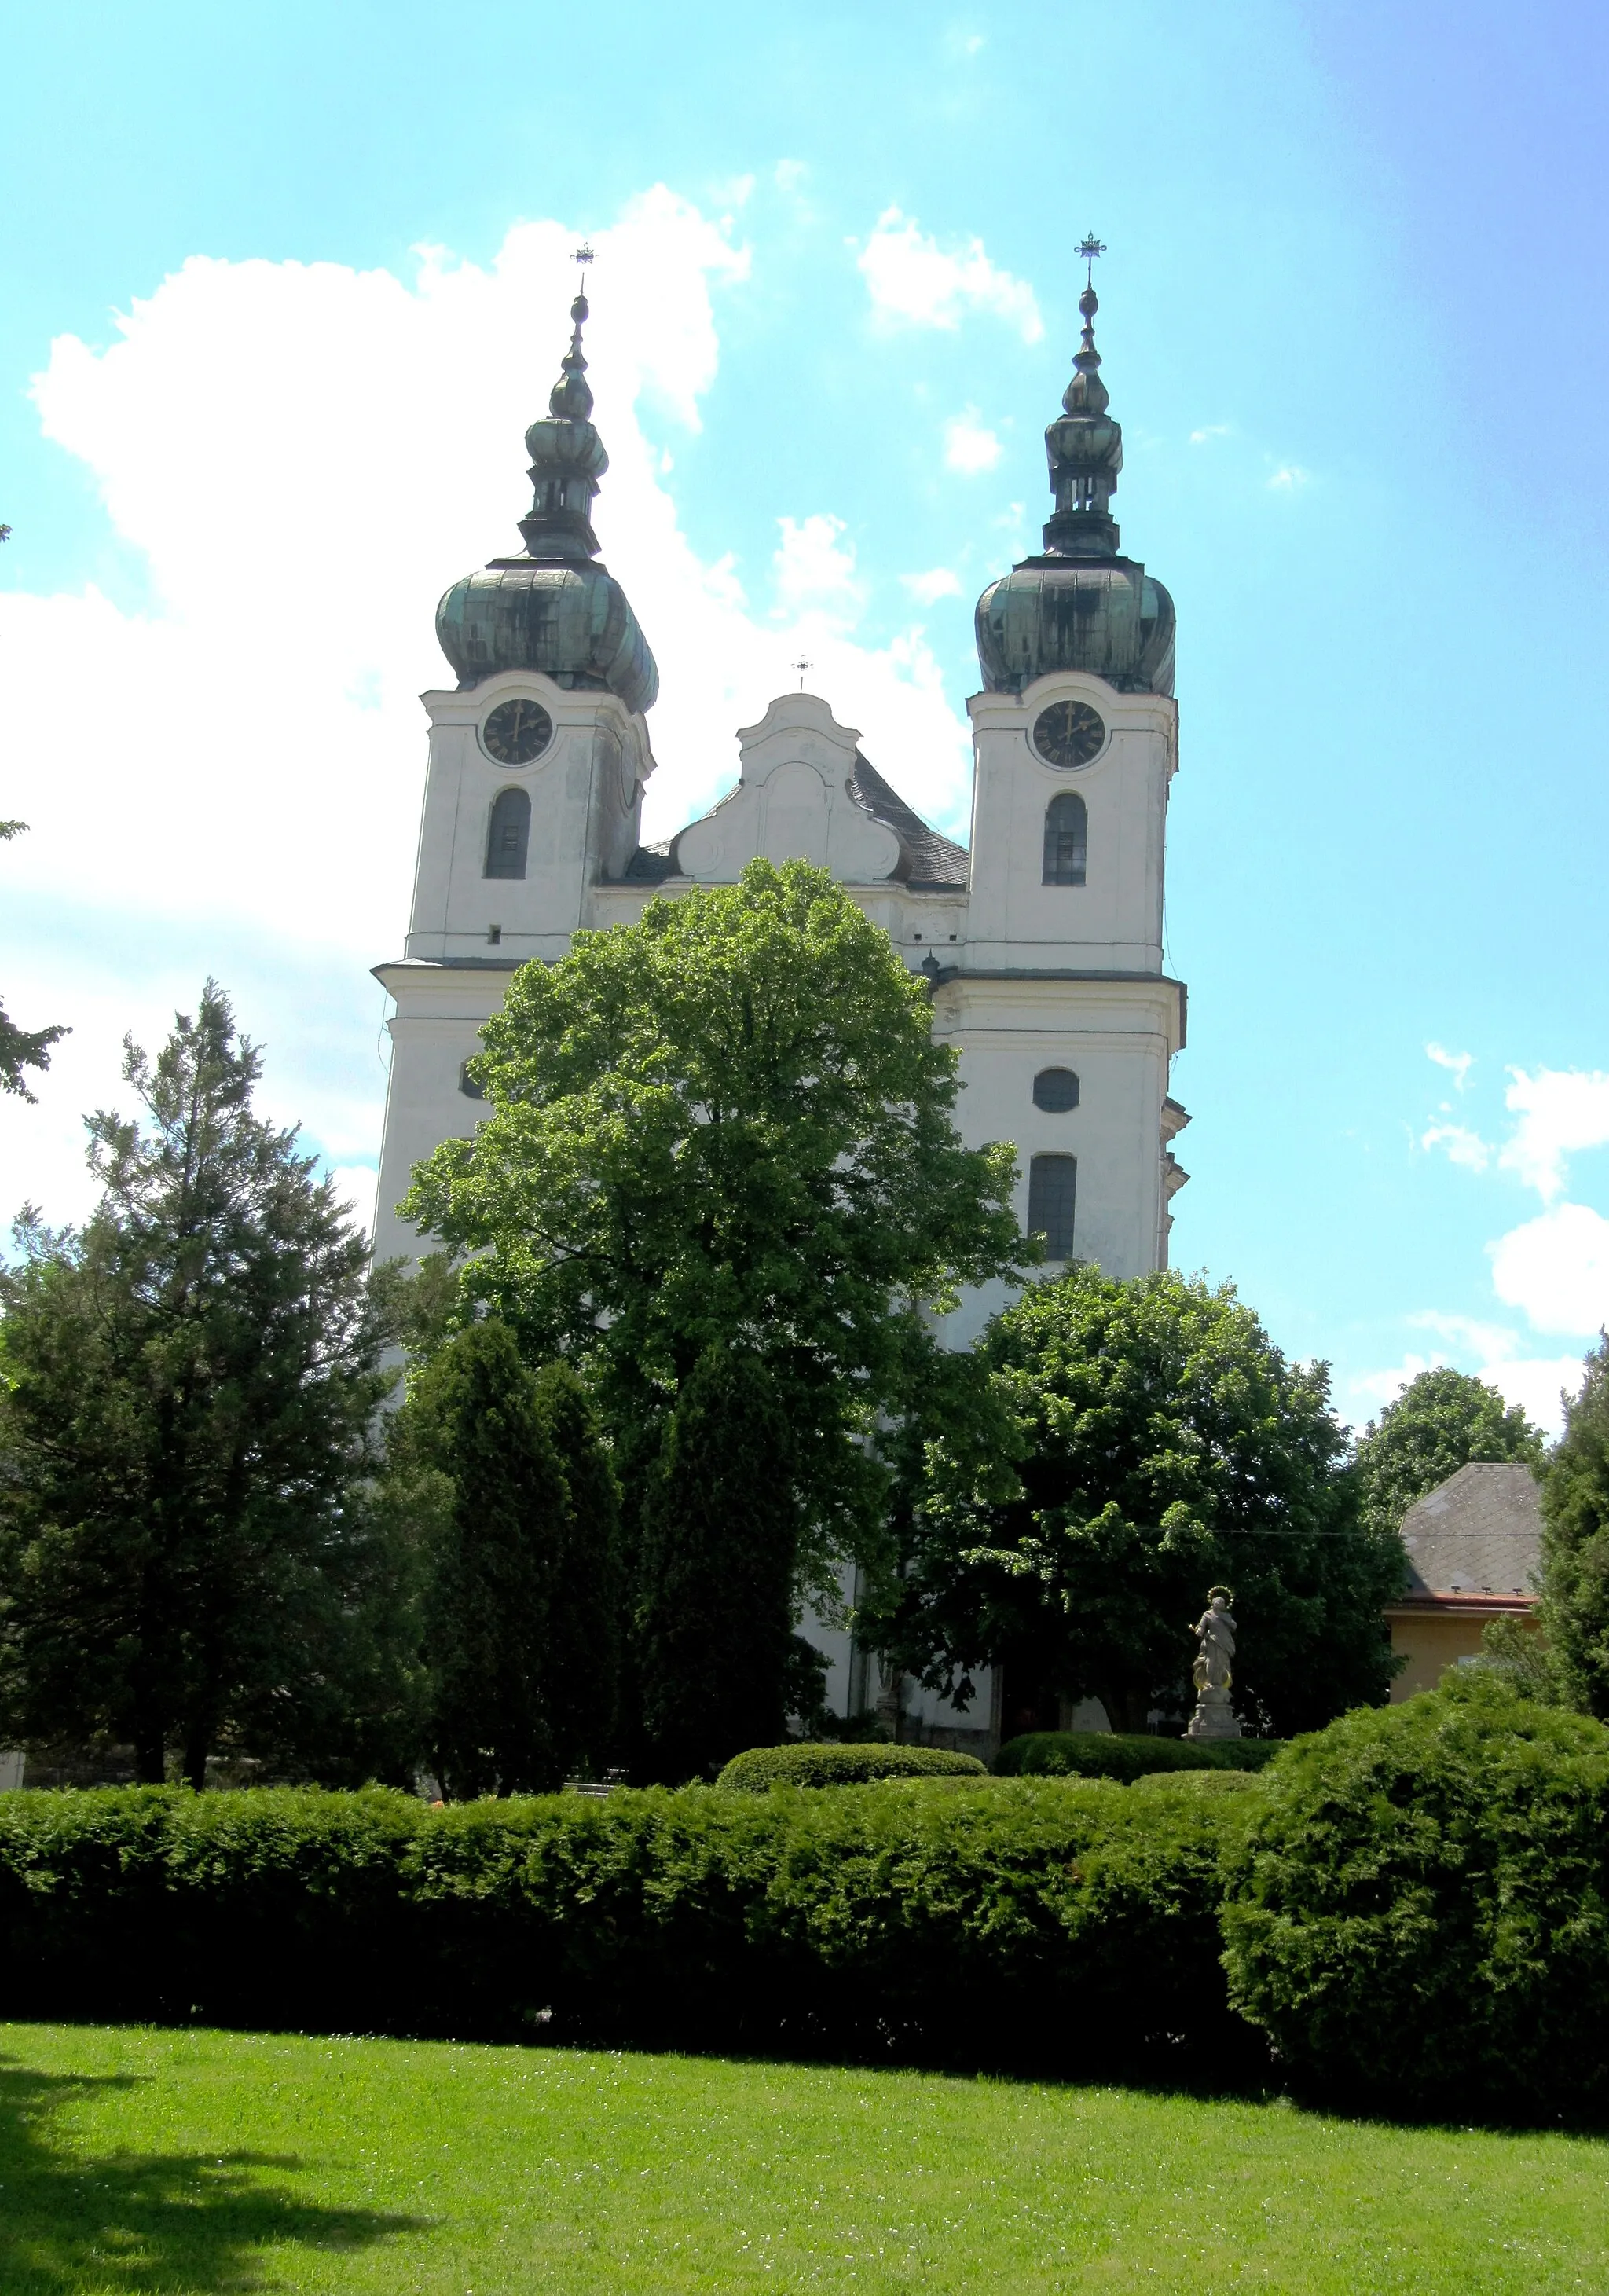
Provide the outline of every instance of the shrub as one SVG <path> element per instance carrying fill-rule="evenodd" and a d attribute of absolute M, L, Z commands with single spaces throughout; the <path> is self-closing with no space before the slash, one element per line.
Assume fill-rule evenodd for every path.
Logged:
<path fill-rule="evenodd" d="M 1253 1805 L 1251 1834 L 1229 1862 L 1230 1896 L 1222 1914 L 1233 2002 L 1265 2029 L 1299 2075 L 1389 2106 L 1521 2113 L 1605 2101 L 1609 2075 L 1609 1732 L 1587 1718 L 1528 1702 L 1488 1669 L 1472 1669 L 1400 1706 L 1353 1712 L 1287 1751 Z"/>
<path fill-rule="evenodd" d="M 0 2014 L 165 2020 L 678 2045 L 833 2050 L 1030 2066 L 1063 2075 L 1140 2064 L 1185 2045 L 1217 2063 L 1249 2034 L 1228 2017 L 1216 1923 L 1221 1852 L 1243 1833 L 1259 1792 L 1203 1793 L 1204 1780 L 1165 1779 L 1146 1797 L 1104 1782 L 894 1779 L 827 1793 L 653 1790 L 481 1801 L 431 1810 L 402 1793 L 269 1791 L 198 1796 L 173 1788 L 0 1796 Z"/>
<path fill-rule="evenodd" d="M 722 1788 L 762 1792 L 777 1784 L 820 1787 L 865 1784 L 889 1777 L 986 1776 L 985 1764 L 971 1755 L 934 1749 L 874 1742 L 836 1743 L 810 1742 L 753 1748 L 733 1758 L 721 1771 L 716 1784 Z"/>
<path fill-rule="evenodd" d="M 1284 1741 L 1247 1739 L 1212 1741 L 1162 1738 L 1134 1734 L 1047 1732 L 1026 1734 L 1004 1743 L 992 1766 L 1000 1775 L 1073 1775 L 1111 1778 L 1128 1782 L 1147 1774 L 1189 1771 L 1253 1771 L 1261 1769 L 1281 1750 Z"/>

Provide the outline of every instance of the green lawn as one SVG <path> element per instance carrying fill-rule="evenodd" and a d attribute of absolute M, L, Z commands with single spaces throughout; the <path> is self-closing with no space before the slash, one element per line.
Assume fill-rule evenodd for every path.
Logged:
<path fill-rule="evenodd" d="M 766 2289 L 1056 2292 L 1239 2288 L 1476 2296 L 1609 2288 L 1609 2146 L 1580 2138 L 1401 2130 L 1311 2117 L 1293 2108 L 888 2072 L 554 2051 L 187 2032 L 0 2025 L 0 2287 L 6 2296 L 59 2296 L 59 2292 L 279 2290 L 499 2296 Z"/>

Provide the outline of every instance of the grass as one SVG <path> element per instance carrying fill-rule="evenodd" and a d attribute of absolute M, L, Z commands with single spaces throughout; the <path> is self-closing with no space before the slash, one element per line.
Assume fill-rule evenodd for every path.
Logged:
<path fill-rule="evenodd" d="M 101 2296 L 101 2292 L 388 2292 L 388 2296 L 665 2296 L 744 2290 L 1097 2292 L 1189 2287 L 1276 2290 L 1283 2296 L 1515 2295 L 1609 2287 L 1609 2146 L 1588 2138 L 1386 2128 L 1308 2115 L 1293 2107 L 839 2068 L 222 2032 L 0 2025 L 0 2288 L 9 2296 Z"/>

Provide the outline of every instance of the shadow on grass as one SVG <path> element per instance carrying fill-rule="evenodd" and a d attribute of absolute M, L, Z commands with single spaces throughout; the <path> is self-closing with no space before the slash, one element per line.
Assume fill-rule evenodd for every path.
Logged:
<path fill-rule="evenodd" d="M 256 2269 L 261 2251 L 275 2243 L 350 2251 L 423 2226 L 423 2219 L 312 2204 L 264 2177 L 263 2172 L 299 2168 L 296 2159 L 238 2152 L 220 2156 L 119 2153 L 93 2160 L 56 2148 L 50 2122 L 56 2110 L 87 2093 L 140 2086 L 133 2077 L 52 2076 L 0 2060 L 0 2288 L 6 2296 L 78 2296 L 86 2288 L 201 2296 L 263 2286 Z"/>

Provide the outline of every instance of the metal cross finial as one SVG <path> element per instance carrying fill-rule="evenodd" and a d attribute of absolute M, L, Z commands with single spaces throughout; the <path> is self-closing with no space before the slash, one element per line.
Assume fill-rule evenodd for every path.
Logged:
<path fill-rule="evenodd" d="M 1087 261 L 1087 284 L 1093 286 L 1093 261 L 1107 251 L 1105 243 L 1100 242 L 1092 231 L 1088 234 L 1076 250 L 1080 258 Z"/>
<path fill-rule="evenodd" d="M 589 241 L 583 240 L 582 243 L 573 251 L 572 259 L 579 268 L 579 291 L 584 292 L 585 287 L 586 266 L 595 261 L 595 251 Z"/>
<path fill-rule="evenodd" d="M 804 692 L 804 674 L 814 666 L 811 660 L 802 655 L 790 666 L 800 671 L 800 692 Z"/>

